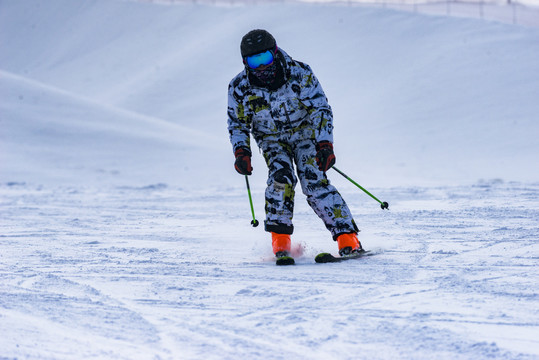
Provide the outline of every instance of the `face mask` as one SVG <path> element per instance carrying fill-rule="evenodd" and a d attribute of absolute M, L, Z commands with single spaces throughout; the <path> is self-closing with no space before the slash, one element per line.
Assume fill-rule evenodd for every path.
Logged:
<path fill-rule="evenodd" d="M 267 85 L 272 85 L 275 80 L 277 76 L 277 67 L 276 62 L 274 62 L 266 68 L 262 70 L 255 69 L 251 69 L 250 71 L 254 77 L 255 77 L 261 82 Z"/>

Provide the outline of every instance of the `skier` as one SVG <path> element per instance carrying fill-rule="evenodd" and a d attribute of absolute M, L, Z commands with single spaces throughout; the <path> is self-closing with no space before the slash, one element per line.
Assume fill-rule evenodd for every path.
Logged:
<path fill-rule="evenodd" d="M 271 233 L 273 251 L 277 258 L 277 264 L 293 264 L 294 260 L 290 256 L 295 186 L 298 180 L 310 206 L 322 220 L 336 242 L 341 256 L 349 256 L 364 250 L 357 237 L 358 229 L 346 203 L 326 177 L 326 173 L 334 164 L 332 111 L 320 84 L 308 65 L 293 59 L 284 51 L 278 47 L 273 36 L 265 30 L 256 29 L 249 32 L 242 39 L 240 47 L 244 68 L 228 85 L 228 130 L 235 157 L 235 170 L 242 175 L 252 175 L 250 136 L 252 134 L 265 159 L 269 171 L 265 196 L 265 230 Z M 297 178 L 293 172 L 296 164 Z"/>

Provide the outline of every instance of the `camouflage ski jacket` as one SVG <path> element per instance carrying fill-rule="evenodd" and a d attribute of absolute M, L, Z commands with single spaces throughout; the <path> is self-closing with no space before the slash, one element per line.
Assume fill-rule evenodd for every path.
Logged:
<path fill-rule="evenodd" d="M 323 141 L 333 142 L 332 110 L 320 84 L 308 65 L 294 60 L 283 51 L 279 49 L 286 77 L 286 81 L 284 85 L 273 91 L 264 88 L 251 85 L 248 75 L 245 69 L 230 82 L 228 92 L 228 127 L 230 139 L 234 151 L 242 146 L 250 149 L 250 134 L 252 133 L 257 143 L 264 140 L 278 140 L 283 135 L 304 131 L 316 142 Z"/>

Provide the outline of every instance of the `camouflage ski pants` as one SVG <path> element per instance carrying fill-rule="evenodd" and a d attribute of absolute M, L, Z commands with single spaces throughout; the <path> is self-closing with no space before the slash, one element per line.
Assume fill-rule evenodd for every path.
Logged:
<path fill-rule="evenodd" d="M 265 195 L 266 199 L 265 208 L 266 212 L 265 231 L 291 235 L 293 231 L 292 219 L 293 215 L 295 188 L 299 177 L 301 188 L 307 199 L 308 204 L 321 219 L 336 241 L 338 235 L 345 233 L 355 233 L 359 232 L 348 207 L 336 188 L 332 186 L 324 173 L 319 170 L 315 159 L 316 153 L 314 140 L 309 136 L 302 136 L 302 131 L 288 135 L 280 135 L 278 139 L 273 136 L 257 142 L 263 152 L 269 171 Z M 297 178 L 294 173 L 294 163 L 297 168 Z"/>

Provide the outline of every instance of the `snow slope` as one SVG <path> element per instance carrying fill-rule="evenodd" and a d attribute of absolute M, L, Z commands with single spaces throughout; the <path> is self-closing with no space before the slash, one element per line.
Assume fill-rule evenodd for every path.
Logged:
<path fill-rule="evenodd" d="M 207 162 L 203 174 L 196 168 L 197 180 L 209 177 L 234 185 L 237 181 L 232 169 L 218 166 L 230 161 L 225 124 L 226 90 L 229 81 L 241 68 L 238 42 L 244 33 L 254 27 L 266 27 L 274 33 L 281 47 L 297 58 L 311 64 L 323 85 L 335 112 L 336 150 L 342 170 L 350 170 L 369 184 L 392 185 L 444 184 L 448 181 L 469 184 L 481 179 L 501 178 L 505 180 L 538 181 L 539 171 L 536 166 L 539 141 L 538 113 L 539 53 L 538 30 L 462 19 L 451 19 L 369 9 L 307 5 L 268 5 L 240 7 L 174 6 L 116 1 L 71 2 L 27 0 L 21 3 L 12 1 L 2 3 L 0 41 L 7 50 L 0 53 L 1 70 L 93 101 L 96 106 L 118 108 L 204 132 L 212 137 L 199 143 L 203 149 L 209 144 L 219 148 Z M 1 175 L 4 181 L 28 181 L 42 169 L 28 167 L 28 177 L 14 178 L 9 170 Z M 193 173 L 185 172 L 174 181 L 183 185 Z M 77 119 L 86 123 L 96 121 L 94 116 L 80 114 Z M 21 163 L 7 154 L 2 166 Z M 192 166 L 186 154 L 179 157 L 180 166 Z M 189 135 L 176 138 L 178 146 L 186 141 Z M 161 182 L 162 172 L 156 169 L 155 181 Z M 36 97 L 28 86 L 26 100 Z M 127 157 L 111 154 L 121 164 Z M 170 157 L 165 149 L 156 156 Z M 101 168 L 105 165 L 99 161 L 93 168 Z M 104 171 L 117 173 L 111 166 Z M 3 101 L 2 106 L 14 106 Z M 192 149 L 196 154 L 205 152 Z"/>
<path fill-rule="evenodd" d="M 539 30 L 473 20 L 426 16 L 379 9 L 315 5 L 203 6 L 190 4 L 172 5 L 109 0 L 0 1 L 0 275 L 0 358 L 251 359 L 539 359 L 538 241 L 539 237 Z M 344 264 L 316 265 L 313 260 L 316 253 L 337 248 L 298 192 L 294 236 L 298 266 L 283 268 L 274 267 L 267 233 L 249 226 L 250 214 L 243 179 L 234 172 L 226 128 L 226 91 L 229 80 L 240 70 L 239 39 L 254 27 L 268 28 L 291 55 L 312 65 L 335 111 L 337 161 L 340 168 L 391 205 L 384 213 L 376 203 L 333 172 L 329 176 L 345 196 L 360 226 L 363 245 L 380 253 L 376 256 Z M 263 220 L 264 163 L 255 151 L 252 185 L 257 218 Z"/>

